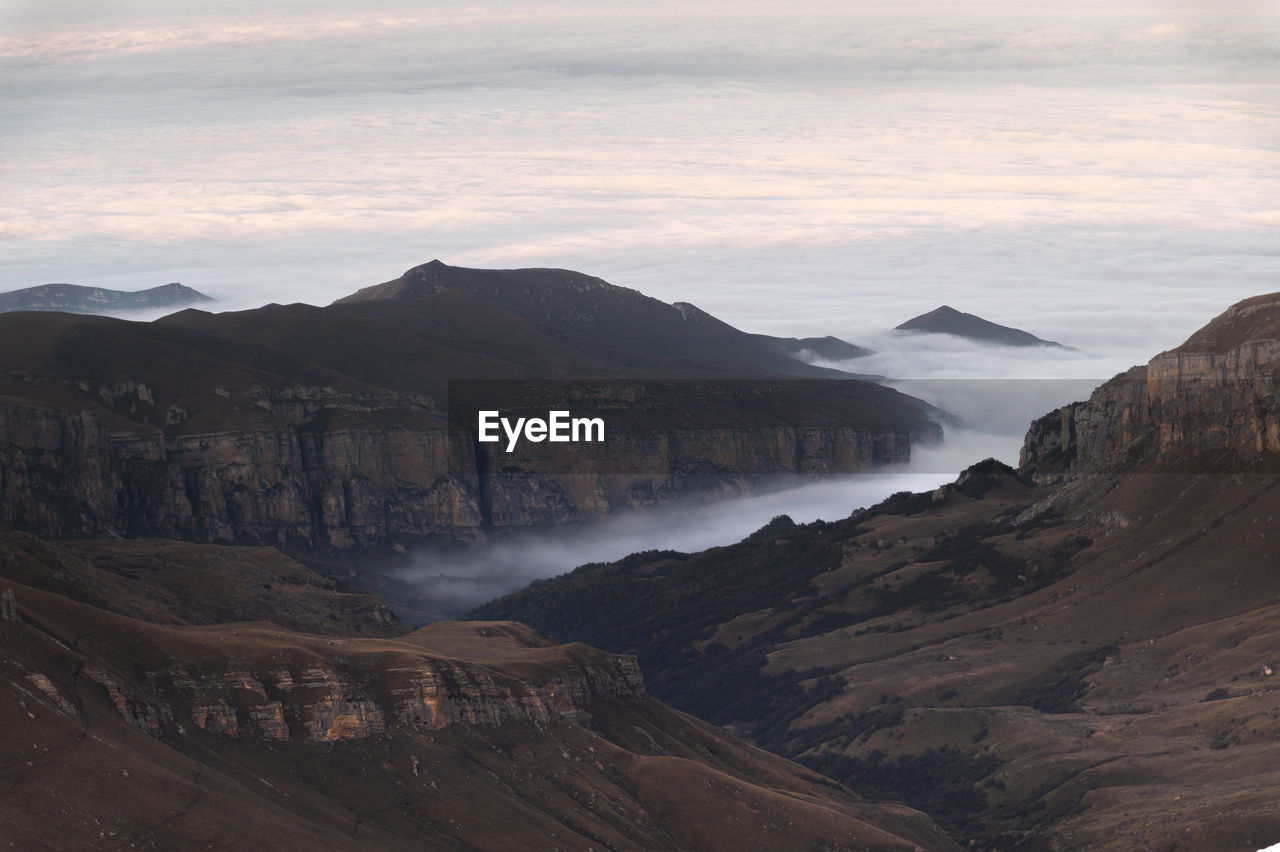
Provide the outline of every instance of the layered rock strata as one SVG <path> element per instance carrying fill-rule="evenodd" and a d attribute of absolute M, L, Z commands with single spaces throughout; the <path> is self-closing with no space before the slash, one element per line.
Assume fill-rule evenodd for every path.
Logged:
<path fill-rule="evenodd" d="M 1031 423 L 1019 464 L 1043 484 L 1112 468 L 1194 464 L 1214 453 L 1229 470 L 1235 461 L 1250 465 L 1265 455 L 1280 452 L 1280 408 L 1274 395 L 1280 368 L 1280 329 L 1275 327 L 1280 311 L 1280 294 L 1248 300 L 1230 308 L 1180 347 L 1157 355 L 1145 366 L 1133 368 L 1099 387 L 1087 401 L 1071 403 Z"/>
<path fill-rule="evenodd" d="M 610 435 L 610 450 L 621 456 L 644 460 L 644 470 L 568 472 L 570 465 L 551 463 L 549 471 L 513 466 L 500 447 L 460 441 L 423 404 L 402 400 L 337 417 L 351 399 L 302 390 L 285 399 L 281 393 L 228 392 L 227 403 L 253 412 L 253 422 L 217 431 L 190 431 L 116 419 L 91 409 L 69 410 L 0 397 L 0 520 L 50 538 L 93 536 L 164 537 L 214 543 L 270 544 L 304 552 L 386 549 L 434 538 L 471 541 L 492 530 L 599 519 L 620 508 L 665 502 L 707 486 L 738 492 L 750 490 L 754 479 L 785 474 L 816 475 L 853 472 L 909 459 L 912 442 L 939 440 L 940 429 L 921 415 L 916 423 L 861 426 L 837 423 L 689 429 Z M 150 408 L 145 384 L 111 397 L 117 409 Z"/>

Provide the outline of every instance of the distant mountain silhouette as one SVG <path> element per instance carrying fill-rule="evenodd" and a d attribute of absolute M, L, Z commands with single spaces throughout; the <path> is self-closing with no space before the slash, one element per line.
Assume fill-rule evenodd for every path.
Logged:
<path fill-rule="evenodd" d="M 97 287 L 60 283 L 53 283 L 0 293 L 0 313 L 22 311 L 56 311 L 93 314 L 111 312 L 166 308 L 177 308 L 214 301 L 211 297 L 179 283 L 172 283 L 138 291 L 123 291 Z"/>
<path fill-rule="evenodd" d="M 793 358 L 799 358 L 806 355 L 830 361 L 845 361 L 863 357 L 873 354 L 871 350 L 832 336 L 803 338 L 783 338 L 757 334 L 751 335 L 776 351 Z"/>
<path fill-rule="evenodd" d="M 1023 347 L 1036 346 L 1068 348 L 1059 343 L 1043 339 L 1022 330 L 993 323 L 973 314 L 958 311 L 944 304 L 933 311 L 920 315 L 897 326 L 896 330 L 902 331 L 949 334 L 982 342 L 1002 345 Z"/>

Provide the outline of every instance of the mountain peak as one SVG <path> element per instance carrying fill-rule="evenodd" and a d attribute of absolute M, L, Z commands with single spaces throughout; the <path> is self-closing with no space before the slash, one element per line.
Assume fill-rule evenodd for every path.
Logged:
<path fill-rule="evenodd" d="M 383 300 L 407 301 L 428 298 L 446 290 L 454 289 L 491 296 L 517 296 L 524 298 L 534 295 L 544 297 L 553 293 L 582 292 L 612 288 L 623 292 L 635 292 L 606 283 L 600 279 L 570 270 L 551 268 L 486 269 L 451 266 L 436 258 L 408 270 L 397 279 L 364 288 L 333 303 L 338 304 Z"/>
<path fill-rule="evenodd" d="M 936 309 L 913 318 L 897 326 L 895 330 L 912 332 L 948 334 L 981 342 L 1020 347 L 1040 346 L 1067 348 L 1058 343 L 1040 338 L 1025 331 L 991 322 L 976 315 L 959 311 L 948 305 L 943 305 Z"/>

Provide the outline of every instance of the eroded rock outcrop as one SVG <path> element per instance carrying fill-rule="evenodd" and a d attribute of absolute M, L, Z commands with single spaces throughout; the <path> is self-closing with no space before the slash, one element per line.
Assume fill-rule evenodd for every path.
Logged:
<path fill-rule="evenodd" d="M 190 634 L 146 645 L 141 652 L 148 664 L 140 675 L 117 674 L 97 662 L 85 667 L 84 675 L 102 688 L 121 717 L 154 736 L 181 734 L 185 724 L 216 735 L 268 741 L 306 740 L 320 743 L 356 740 L 385 734 L 392 727 L 433 730 L 460 725 L 496 727 L 516 723 L 544 725 L 560 720 L 584 720 L 596 701 L 637 701 L 646 693 L 635 658 L 607 653 L 581 645 L 530 649 L 498 664 L 453 659 L 390 640 L 317 641 L 307 636 L 235 629 L 230 637 L 214 633 L 203 643 Z M 477 630 L 473 624 L 459 630 Z"/>
<path fill-rule="evenodd" d="M 870 804 L 808 770 L 747 746 L 722 731 L 665 707 L 645 693 L 633 660 L 582 646 L 558 646 L 520 624 L 437 624 L 397 639 L 338 639 L 258 625 L 163 626 L 109 612 L 6 578 L 17 616 L 0 622 L 0 755 L 11 774 L 0 807 L 7 840 L 18 848 L 99 848 L 123 845 L 182 849 L 206 846 L 257 848 L 264 840 L 285 851 L 560 848 L 656 849 L 960 849 L 925 816 L 902 806 Z M 0 576 L 16 567 L 0 558 Z"/>
<path fill-rule="evenodd" d="M 494 529 L 599 520 L 618 508 L 660 503 L 709 486 L 740 492 L 751 490 L 753 477 L 787 474 L 816 475 L 856 471 L 909 459 L 912 442 L 939 440 L 940 429 L 922 416 L 919 423 L 873 427 L 839 424 L 683 430 L 611 435 L 611 451 L 643 461 L 643 470 L 566 473 L 569 463 L 550 463 L 548 473 L 516 469 L 496 444 L 481 448 L 455 437 L 425 409 L 408 404 L 353 413 L 341 423 L 328 423 L 351 399 L 300 390 L 296 395 L 241 393 L 229 398 L 234 405 L 254 410 L 252 420 L 240 428 L 196 433 L 140 423 L 117 423 L 92 410 L 65 410 L 0 398 L 0 520 L 50 538 L 112 535 L 166 537 L 213 543 L 271 544 L 299 551 L 361 551 L 407 545 L 433 537 L 471 541 Z M 480 476 L 477 469 L 501 471 Z"/>
<path fill-rule="evenodd" d="M 1280 294 L 1254 298 L 1235 305 L 1177 348 L 1156 356 L 1144 367 L 1136 367 L 1100 386 L 1088 400 L 1062 407 L 1033 422 L 1024 443 L 1019 466 L 1044 484 L 1103 470 L 1134 465 L 1196 464 L 1208 454 L 1217 454 L 1221 464 L 1250 463 L 1280 450 L 1280 409 L 1274 395 L 1280 371 Z"/>

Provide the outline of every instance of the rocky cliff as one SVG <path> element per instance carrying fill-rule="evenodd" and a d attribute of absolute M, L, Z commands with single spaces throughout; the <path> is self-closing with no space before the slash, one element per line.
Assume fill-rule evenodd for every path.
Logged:
<path fill-rule="evenodd" d="M 0 535 L 0 569 L 15 612 L 26 611 L 38 629 L 59 635 L 60 624 L 75 630 L 84 676 L 104 690 L 123 717 L 155 735 L 178 733 L 191 726 L 217 734 L 271 740 L 337 741 L 379 735 L 395 724 L 434 730 L 458 723 L 492 725 L 576 718 L 598 700 L 638 701 L 645 691 L 635 660 L 582 646 L 558 646 L 518 623 L 435 625 L 407 634 L 374 596 L 339 591 L 332 582 L 269 548 L 231 548 L 151 540 L 49 544 L 23 534 Z"/>
<path fill-rule="evenodd" d="M 706 315 L 692 323 L 676 308 L 630 290 L 562 270 L 465 270 L 434 263 L 412 270 L 401 280 L 327 308 L 294 305 L 215 315 L 190 310 L 150 324 L 52 313 L 0 316 L 0 523 L 49 537 L 156 536 L 208 542 L 276 545 L 304 554 L 386 553 L 432 539 L 468 541 L 503 529 L 598 519 L 621 507 L 664 502 L 700 489 L 747 491 L 758 476 L 850 472 L 909 458 L 911 444 L 942 437 L 927 405 L 895 391 L 807 366 Z M 548 378 L 631 382 L 635 403 L 615 404 L 608 414 L 611 428 L 632 409 L 666 413 L 609 433 L 610 457 L 591 467 L 571 453 L 541 464 L 452 432 L 446 400 L 455 379 L 503 379 L 523 385 Z M 655 378 L 692 382 L 681 390 Z M 755 382 L 741 393 L 732 382 Z"/>
<path fill-rule="evenodd" d="M 541 725 L 587 717 L 596 701 L 636 701 L 644 696 L 643 680 L 633 658 L 606 654 L 585 646 L 556 647 L 553 651 L 538 650 L 551 645 L 520 625 L 469 626 L 478 636 L 511 637 L 518 643 L 529 643 L 525 654 L 502 661 L 460 661 L 439 656 L 412 635 L 401 641 L 376 643 L 369 640 L 310 640 L 272 628 L 224 630 L 215 648 L 180 631 L 147 637 L 142 643 L 112 635 L 111 653 L 128 652 L 129 668 L 122 673 L 97 663 L 86 664 L 82 674 L 105 691 L 122 718 L 156 736 L 182 736 L 188 726 L 222 736 L 268 741 L 338 742 L 384 735 L 393 726 L 429 731 L 459 724 L 497 727 L 522 723 Z"/>
<path fill-rule="evenodd" d="M 924 416 L 906 425 L 764 424 L 614 434 L 602 469 L 568 463 L 568 457 L 523 466 L 497 448 L 451 437 L 446 424 L 420 411 L 416 426 L 407 404 L 342 419 L 336 399 L 315 393 L 306 405 L 275 406 L 274 422 L 255 422 L 233 429 L 188 433 L 151 424 L 114 421 L 96 410 L 69 410 L 0 398 L 0 509 L 11 526 L 56 538 L 112 535 L 166 537 L 221 543 L 271 544 L 302 552 L 389 549 L 437 538 L 468 541 L 504 529 L 598 519 L 619 508 L 665 502 L 708 486 L 747 492 L 755 479 L 782 474 L 825 474 L 857 471 L 909 459 L 913 441 L 937 441 L 941 430 Z M 243 406 L 257 408 L 255 394 L 244 394 Z M 148 393 L 146 384 L 130 395 L 134 402 Z"/>
<path fill-rule="evenodd" d="M 408 418 L 378 426 L 352 422 L 323 427 L 316 418 L 337 420 L 338 400 L 318 393 L 308 405 L 279 410 L 273 420 L 220 430 L 184 434 L 161 426 L 109 419 L 93 409 L 67 410 L 11 400 L 0 401 L 0 499 L 5 519 L 15 527 L 55 538 L 94 536 L 162 536 L 209 542 L 291 545 L 301 549 L 352 549 L 429 536 L 474 537 L 482 530 L 476 478 L 448 473 L 466 467 L 458 457 L 451 459 L 447 428 L 439 419 L 417 427 Z M 257 408 L 259 395 L 248 392 L 241 397 L 245 406 Z M 399 412 L 389 408 L 375 413 L 390 419 Z"/>
<path fill-rule="evenodd" d="M 1212 469 L 1224 471 L 1254 467 L 1280 450 L 1280 410 L 1275 397 L 1276 380 L 1280 373 L 1280 293 L 1248 299 L 1227 310 L 1177 348 L 1157 355 L 1144 367 L 1136 367 L 1100 386 L 1088 400 L 1061 407 L 1032 423 L 1025 440 L 1019 465 L 1041 482 L 1051 482 L 1108 469 Z"/>
<path fill-rule="evenodd" d="M 263 843 L 286 850 L 508 849 L 530 847 L 645 849 L 958 849 L 925 816 L 902 806 L 869 804 L 809 771 L 738 742 L 722 732 L 668 709 L 647 694 L 633 658 L 579 645 L 560 646 L 515 623 L 439 624 L 407 635 L 357 638 L 294 631 L 271 623 L 160 624 L 111 612 L 11 578 L 65 585 L 60 552 L 47 559 L 26 536 L 12 537 L 0 570 L 0 723 L 9 734 L 0 746 L 0 815 L 9 841 L 24 848 L 252 848 Z M 256 552 L 168 542 L 128 542 L 128 554 L 114 553 L 111 584 L 72 559 L 74 593 L 107 592 L 118 608 L 137 609 L 152 591 L 175 584 L 148 575 L 182 572 L 180 563 L 146 569 L 156 550 L 197 548 L 208 556 L 224 549 L 231 564 L 292 572 Z M 235 605 L 232 582 L 189 613 L 201 620 Z M 319 611 L 301 614 L 305 627 L 326 626 Z M 231 571 L 242 582 L 259 574 Z"/>
<path fill-rule="evenodd" d="M 589 564 L 476 609 L 476 618 L 517 619 L 555 636 L 637 655 L 653 694 L 872 795 L 890 795 L 927 812 L 974 850 L 1260 849 L 1280 839 L 1280 823 L 1270 798 L 1280 740 L 1274 655 L 1280 582 L 1274 521 L 1280 514 L 1274 383 L 1280 364 L 1280 294 L 1236 305 L 1178 347 L 1100 386 L 1089 401 L 1062 408 L 1031 425 L 1020 472 L 988 460 L 931 494 L 897 494 L 840 522 L 797 525 L 782 516 L 739 543 L 698 553 L 644 551 L 609 564 Z"/>

